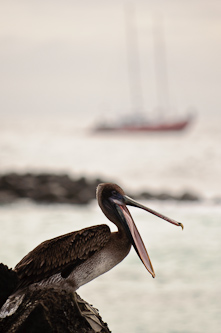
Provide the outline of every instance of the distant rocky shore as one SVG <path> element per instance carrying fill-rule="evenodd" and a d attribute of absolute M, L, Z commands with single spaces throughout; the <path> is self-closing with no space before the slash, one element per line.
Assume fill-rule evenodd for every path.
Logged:
<path fill-rule="evenodd" d="M 74 179 L 66 174 L 60 174 L 42 173 L 38 174 L 30 173 L 21 174 L 15 173 L 7 173 L 9 174 L 0 175 L 0 203 L 10 203 L 23 198 L 29 199 L 39 203 L 57 203 L 80 204 L 87 204 L 94 200 L 96 188 L 99 183 L 107 181 L 103 179 L 88 179 L 85 177 Z M 143 199 L 171 200 L 186 201 L 197 201 L 201 199 L 193 193 L 185 193 L 176 196 L 168 193 L 162 193 L 156 194 L 145 191 L 139 194 L 135 194 L 129 193 L 130 196 L 136 199 L 142 200 Z"/>

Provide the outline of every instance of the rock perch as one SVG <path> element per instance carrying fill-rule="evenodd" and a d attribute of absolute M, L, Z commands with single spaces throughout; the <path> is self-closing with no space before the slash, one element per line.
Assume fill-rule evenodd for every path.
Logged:
<path fill-rule="evenodd" d="M 27 288 L 27 291 L 19 297 L 10 296 L 7 301 L 5 301 L 15 287 L 17 280 L 16 274 L 6 266 L 0 263 L 0 299 L 1 303 L 0 316 L 0 333 L 20 333 L 24 332 L 29 333 L 34 333 L 45 332 L 50 333 L 54 332 L 61 333 L 87 333 L 98 333 L 96 332 L 105 333 L 110 332 L 106 323 L 103 322 L 97 310 L 80 298 L 78 294 L 55 288 L 48 287 L 40 288 Z M 13 303 L 13 307 L 10 305 L 11 313 L 7 312 L 9 303 Z"/>

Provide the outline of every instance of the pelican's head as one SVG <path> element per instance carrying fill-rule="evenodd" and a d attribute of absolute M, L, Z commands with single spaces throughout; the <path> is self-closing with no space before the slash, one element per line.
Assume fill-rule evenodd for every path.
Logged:
<path fill-rule="evenodd" d="M 126 205 L 134 206 L 145 210 L 175 225 L 183 227 L 182 223 L 178 222 L 163 215 L 139 203 L 127 196 L 125 194 L 121 187 L 115 184 L 111 183 L 102 183 L 97 186 L 96 196 L 100 207 L 103 212 L 108 219 L 117 225 L 118 228 L 125 231 L 127 235 L 144 265 L 153 277 L 155 277 L 154 270 L 148 254 L 144 244 L 135 224 L 131 215 Z"/>

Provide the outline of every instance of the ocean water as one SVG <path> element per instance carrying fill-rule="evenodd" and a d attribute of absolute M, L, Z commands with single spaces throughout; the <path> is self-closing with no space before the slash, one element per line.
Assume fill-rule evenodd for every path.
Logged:
<path fill-rule="evenodd" d="M 27 115 L 21 118 L 15 115 L 1 117 L 0 128 L 0 172 L 9 171 L 40 171 L 67 172 L 75 176 L 83 174 L 90 177 L 103 176 L 108 180 L 114 180 L 125 188 L 139 191 L 148 188 L 155 191 L 167 190 L 176 194 L 186 190 L 194 191 L 198 194 L 209 197 L 220 195 L 221 163 L 221 150 L 219 146 L 221 141 L 221 133 L 220 129 L 221 117 L 217 116 L 206 117 L 198 116 L 188 130 L 180 133 L 154 134 L 147 134 L 143 133 L 135 135 L 128 134 L 122 135 L 111 134 L 107 135 L 93 135 L 90 130 L 94 120 L 93 115 L 86 114 L 76 117 L 76 115 L 65 114 L 61 116 Z"/>
<path fill-rule="evenodd" d="M 184 230 L 137 209 L 131 209 L 132 214 L 146 246 L 156 273 L 156 279 L 152 278 L 143 265 L 133 249 L 124 261 L 107 273 L 77 290 L 79 295 L 99 309 L 104 321 L 108 323 L 111 330 L 117 333 L 124 332 L 133 333 L 147 332 L 156 333 L 163 332 L 170 333 L 174 332 L 203 333 L 210 332 L 219 333 L 221 323 L 221 301 L 220 297 L 221 291 L 221 246 L 220 242 L 221 234 L 221 207 L 217 205 L 189 204 L 178 204 L 174 202 L 155 202 L 149 203 L 144 203 L 184 223 Z M 41 242 L 58 235 L 92 225 L 107 223 L 114 229 L 100 211 L 95 202 L 86 207 L 63 205 L 37 205 L 26 201 L 24 202 L 1 206 L 0 213 L 1 231 L 0 235 L 1 261 L 12 267 L 26 254 Z"/>
<path fill-rule="evenodd" d="M 156 191 L 166 190 L 175 193 L 181 193 L 185 190 L 190 190 L 206 199 L 200 202 L 180 203 L 172 201 L 150 201 L 145 204 L 183 223 L 184 231 L 143 211 L 134 208 L 130 209 L 147 249 L 156 273 L 156 278 L 152 279 L 133 249 L 122 263 L 107 273 L 79 289 L 79 295 L 96 307 L 113 332 L 140 333 L 144 332 L 159 333 L 204 333 L 208 332 L 219 333 L 221 324 L 221 265 L 221 236 L 220 171 L 221 153 L 219 147 L 221 136 L 219 119 L 200 119 L 185 133 L 162 135 L 112 136 L 91 135 L 88 130 L 89 121 L 85 122 L 64 118 L 9 118 L 5 117 L 0 124 L 0 172 L 15 171 L 19 172 L 36 171 L 68 172 L 74 176 L 82 175 L 103 177 L 108 180 L 115 180 L 128 191 L 139 191 L 145 189 Z M 55 205 L 38 205 L 25 200 L 15 203 L 0 206 L 0 223 L 1 227 L 0 240 L 0 261 L 12 267 L 27 253 L 44 240 L 75 230 L 102 223 L 108 223 L 114 231 L 115 227 L 109 223 L 98 207 L 95 201 L 87 206 Z"/>

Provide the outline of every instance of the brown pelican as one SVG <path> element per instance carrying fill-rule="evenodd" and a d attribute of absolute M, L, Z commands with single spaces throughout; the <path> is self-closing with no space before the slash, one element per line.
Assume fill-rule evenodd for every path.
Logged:
<path fill-rule="evenodd" d="M 54 285 L 63 288 L 70 288 L 74 291 L 85 284 L 111 269 L 124 259 L 130 251 L 132 245 L 146 268 L 154 278 L 155 276 L 154 270 L 144 244 L 128 209 L 127 205 L 134 206 L 145 210 L 175 225 L 183 227 L 182 223 L 177 222 L 137 202 L 125 195 L 124 191 L 117 184 L 107 183 L 102 183 L 97 188 L 96 194 L 99 206 L 108 219 L 118 227 L 118 232 L 111 232 L 107 225 L 100 225 L 94 226 L 60 236 L 43 242 L 25 256 L 15 267 L 19 280 L 18 291 L 31 285 L 36 284 L 43 286 L 50 285 Z"/>

